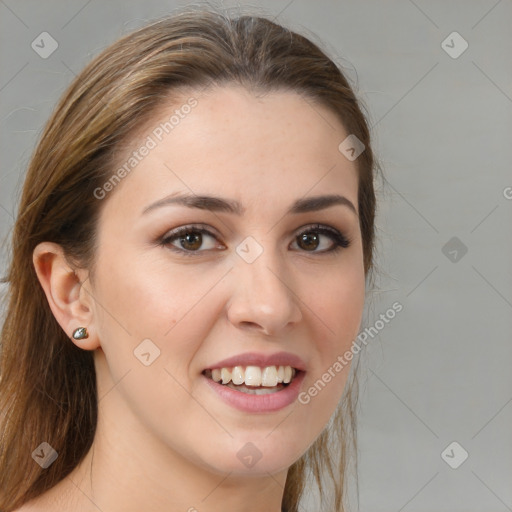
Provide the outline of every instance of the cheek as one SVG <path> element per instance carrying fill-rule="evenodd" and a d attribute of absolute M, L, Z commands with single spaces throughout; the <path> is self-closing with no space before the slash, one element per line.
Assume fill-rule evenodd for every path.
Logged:
<path fill-rule="evenodd" d="M 192 389 L 193 374 L 190 369 L 190 364 L 212 325 L 209 319 L 220 313 L 212 308 L 213 293 L 208 293 L 225 272 L 210 271 L 203 280 L 192 266 L 181 270 L 161 261 L 144 261 L 139 255 L 139 262 L 135 263 L 135 257 L 125 257 L 125 263 L 118 260 L 115 264 L 104 265 L 98 272 L 98 304 L 101 302 L 99 335 L 108 365 L 108 370 L 114 382 L 120 382 L 117 388 L 124 396 L 126 402 L 139 418 L 146 418 L 149 423 L 170 425 L 177 421 L 172 412 L 177 409 L 189 415 L 202 412 L 194 409 L 198 407 L 185 389 Z M 171 409 L 162 412 L 162 404 L 174 404 Z"/>
<path fill-rule="evenodd" d="M 183 378 L 188 379 L 187 370 L 190 362 L 206 336 L 218 311 L 214 306 L 222 302 L 212 300 L 216 293 L 215 286 L 225 273 L 225 269 L 196 265 L 186 265 L 170 264 L 168 259 L 159 254 L 150 258 L 130 257 L 124 252 L 124 260 L 111 264 L 105 264 L 98 274 L 98 283 L 102 284 L 98 292 L 102 320 L 99 335 L 107 357 L 119 368 L 116 374 L 137 362 L 135 352 L 143 341 L 149 339 L 157 347 L 153 350 L 159 355 L 156 363 L 172 372 L 177 371 Z"/>
<path fill-rule="evenodd" d="M 111 258 L 112 263 L 105 263 L 99 281 L 102 286 L 100 294 L 104 302 L 105 309 L 111 309 L 113 317 L 115 312 L 120 316 L 110 320 L 117 320 L 130 334 L 147 337 L 164 335 L 171 327 L 173 323 L 184 314 L 193 282 L 189 282 L 187 288 L 180 272 L 174 272 L 170 268 L 164 269 L 158 262 L 146 261 L 138 255 L 131 256 L 123 251 L 123 260 Z"/>
<path fill-rule="evenodd" d="M 314 325 L 315 329 L 311 334 L 311 339 L 315 341 L 317 358 L 314 365 L 315 370 L 308 375 L 305 384 L 305 392 L 303 404 L 307 403 L 315 410 L 315 414 L 326 422 L 342 396 L 349 375 L 351 364 L 351 358 L 344 357 L 347 351 L 351 352 L 352 345 L 359 332 L 363 313 L 365 296 L 365 278 L 363 269 L 358 267 L 345 268 L 331 273 L 329 279 L 323 278 L 319 283 L 307 296 L 306 304 L 311 305 L 308 314 L 310 320 L 310 325 Z"/>
<path fill-rule="evenodd" d="M 309 313 L 317 318 L 312 325 L 323 328 L 325 335 L 318 338 L 325 341 L 327 351 L 331 353 L 334 347 L 340 348 L 340 343 L 350 342 L 356 337 L 361 322 L 365 298 L 365 278 L 362 266 L 350 266 L 346 265 L 330 272 L 325 272 L 314 281 L 309 275 L 303 282 L 304 290 L 301 296 L 309 309 Z"/>

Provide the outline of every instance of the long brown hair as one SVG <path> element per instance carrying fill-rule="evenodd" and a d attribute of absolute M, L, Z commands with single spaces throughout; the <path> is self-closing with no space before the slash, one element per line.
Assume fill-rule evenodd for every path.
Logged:
<path fill-rule="evenodd" d="M 359 175 L 358 198 L 366 278 L 373 270 L 375 199 L 373 180 L 377 167 L 370 145 L 370 135 L 363 108 L 341 70 L 314 42 L 263 17 L 242 15 L 235 18 L 210 9 L 189 8 L 158 20 L 122 38 L 104 50 L 73 80 L 47 123 L 29 164 L 13 232 L 10 265 L 4 282 L 9 283 L 4 321 L 0 342 L 0 511 L 10 512 L 54 486 L 74 469 L 91 447 L 95 433 L 97 417 L 96 376 L 92 352 L 79 349 L 71 342 L 54 317 L 36 275 L 32 262 L 33 249 L 43 240 L 60 244 L 73 265 L 93 271 L 96 246 L 96 229 L 101 207 L 108 199 L 99 201 L 93 192 L 112 176 L 115 151 L 152 117 L 156 109 L 182 87 L 189 88 L 236 83 L 255 91 L 290 90 L 333 111 L 349 134 L 354 134 L 366 147 L 356 162 Z M 287 512 L 298 512 L 300 499 L 308 483 L 308 471 L 313 474 L 323 497 L 328 478 L 334 491 L 331 505 L 322 509 L 343 512 L 347 469 L 351 447 L 356 450 L 355 412 L 357 386 L 356 380 L 348 385 L 331 423 L 303 456 L 289 468 L 282 505 Z M 58 453 L 57 461 L 43 470 L 31 457 L 32 451 L 46 440 Z"/>

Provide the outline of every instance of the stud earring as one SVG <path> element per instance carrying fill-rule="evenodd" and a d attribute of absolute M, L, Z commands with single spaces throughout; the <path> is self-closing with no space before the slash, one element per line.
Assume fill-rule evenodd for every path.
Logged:
<path fill-rule="evenodd" d="M 75 340 L 81 340 L 89 337 L 86 327 L 79 327 L 73 331 L 73 335 L 72 335 Z"/>

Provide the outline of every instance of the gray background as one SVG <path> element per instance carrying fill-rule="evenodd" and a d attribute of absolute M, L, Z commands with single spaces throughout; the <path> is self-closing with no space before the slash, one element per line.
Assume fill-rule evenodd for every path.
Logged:
<path fill-rule="evenodd" d="M 512 511 L 512 371 L 512 282 L 511 233 L 512 161 L 512 72 L 510 64 L 512 4 L 510 0 L 466 1 L 322 1 L 288 0 L 261 2 L 251 11 L 276 16 L 278 21 L 323 43 L 324 47 L 356 84 L 358 95 L 369 109 L 376 150 L 390 185 L 379 188 L 378 255 L 380 274 L 365 313 L 365 326 L 371 325 L 397 300 L 404 309 L 378 333 L 359 355 L 361 363 L 359 510 L 366 512 L 480 511 L 499 512 Z M 56 102 L 73 77 L 97 53 L 120 36 L 184 2 L 142 1 L 24 1 L 4 0 L 0 2 L 1 113 L 0 238 L 9 234 L 25 169 L 40 132 Z M 46 30 L 60 45 L 52 55 L 43 60 L 31 47 L 32 40 Z M 441 43 L 456 30 L 470 45 L 458 58 L 451 58 Z M 455 440 L 458 444 L 446 460 L 459 463 L 463 448 L 470 456 L 455 470 L 440 455 Z M 226 7 L 241 5 L 245 11 L 256 2 L 223 2 Z M 4 272 L 7 252 L 2 247 L 0 264 Z M 449 38 L 447 44 L 459 51 L 460 42 Z"/>

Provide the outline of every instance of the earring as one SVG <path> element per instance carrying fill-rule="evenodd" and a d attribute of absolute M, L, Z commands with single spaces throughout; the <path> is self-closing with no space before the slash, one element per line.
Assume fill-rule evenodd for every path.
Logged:
<path fill-rule="evenodd" d="M 79 327 L 73 331 L 73 335 L 72 335 L 75 340 L 81 340 L 89 337 L 86 327 Z"/>

